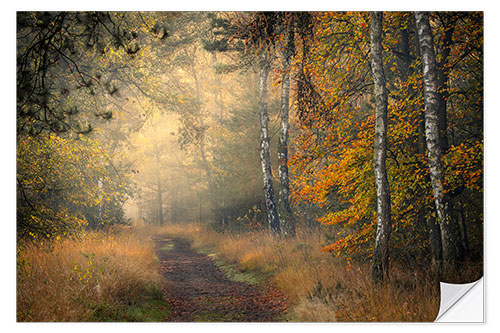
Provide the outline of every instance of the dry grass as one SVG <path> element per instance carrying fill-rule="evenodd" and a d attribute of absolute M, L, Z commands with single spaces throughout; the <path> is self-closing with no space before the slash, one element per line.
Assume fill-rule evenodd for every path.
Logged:
<path fill-rule="evenodd" d="M 336 321 L 434 321 L 439 309 L 439 289 L 437 283 L 433 283 L 424 273 L 410 273 L 396 268 L 392 269 L 390 282 L 386 285 L 373 285 L 371 281 L 371 273 L 369 265 L 353 266 L 349 269 L 341 260 L 321 251 L 322 240 L 320 235 L 300 231 L 296 239 L 275 239 L 266 232 L 257 232 L 238 235 L 216 233 L 203 226 L 196 224 L 184 224 L 163 227 L 158 231 L 173 237 L 183 237 L 189 239 L 195 248 L 209 248 L 218 252 L 220 256 L 230 263 L 237 264 L 242 271 L 253 271 L 271 278 L 272 282 L 285 291 L 291 300 L 290 320 L 311 322 Z"/>
<path fill-rule="evenodd" d="M 127 320 L 119 316 L 127 314 L 119 310 L 138 302 L 145 295 L 149 295 L 161 289 L 161 277 L 158 272 L 152 245 L 148 233 L 128 230 L 112 233 L 90 233 L 82 236 L 80 240 L 65 239 L 42 245 L 27 245 L 18 251 L 17 290 L 17 321 L 76 321 Z"/>

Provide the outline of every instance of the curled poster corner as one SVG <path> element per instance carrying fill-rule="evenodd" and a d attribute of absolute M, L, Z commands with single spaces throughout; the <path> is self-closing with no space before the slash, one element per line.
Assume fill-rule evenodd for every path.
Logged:
<path fill-rule="evenodd" d="M 483 278 L 482 278 L 474 282 L 466 284 L 452 284 L 440 282 L 441 298 L 440 309 L 435 321 L 438 322 L 474 322 L 479 323 L 484 322 L 484 300 L 483 293 L 484 287 Z"/>

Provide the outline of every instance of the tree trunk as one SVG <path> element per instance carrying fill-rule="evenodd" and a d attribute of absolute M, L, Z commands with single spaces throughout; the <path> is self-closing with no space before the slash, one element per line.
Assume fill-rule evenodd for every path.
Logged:
<path fill-rule="evenodd" d="M 279 163 L 279 178 L 280 182 L 279 201 L 279 215 L 283 231 L 286 236 L 295 237 L 295 222 L 290 205 L 289 196 L 289 183 L 288 160 L 288 148 L 289 126 L 289 110 L 290 72 L 290 60 L 293 53 L 294 45 L 294 39 L 293 22 L 288 22 L 289 24 L 286 39 L 286 45 L 283 51 L 283 61 L 284 73 L 282 77 L 281 96 L 281 114 L 280 131 L 278 151 Z"/>
<path fill-rule="evenodd" d="M 267 80 L 269 72 L 269 65 L 267 57 L 267 51 L 263 50 L 260 56 L 259 90 L 260 98 L 259 105 L 260 131 L 261 129 L 260 139 L 261 143 L 260 152 L 261 162 L 263 175 L 264 191 L 268 221 L 271 231 L 275 236 L 281 234 L 281 228 L 274 196 L 273 180 L 270 157 L 270 143 L 268 127 L 269 120 L 267 106 Z"/>
<path fill-rule="evenodd" d="M 164 224 L 163 213 L 163 207 L 162 192 L 161 181 L 159 177 L 158 176 L 157 183 L 157 187 L 158 193 L 157 191 L 158 210 L 158 214 L 159 224 L 162 226 Z"/>
<path fill-rule="evenodd" d="M 431 249 L 431 268 L 434 272 L 439 271 L 442 263 L 442 249 L 441 230 L 439 225 L 436 220 L 435 216 L 429 216 L 428 221 L 429 237 Z M 424 213 L 426 210 L 424 207 Z"/>
<path fill-rule="evenodd" d="M 101 178 L 98 179 L 99 199 L 98 214 L 98 218 L 96 222 L 95 221 L 94 226 L 97 230 L 98 227 L 102 225 L 103 221 L 102 220 L 104 208 L 103 203 L 102 197 L 103 189 L 103 182 Z"/>
<path fill-rule="evenodd" d="M 199 197 L 199 222 L 202 223 L 203 223 L 203 203 L 202 198 L 203 200 L 203 195 L 201 191 L 200 190 Z"/>
<path fill-rule="evenodd" d="M 440 60 L 436 62 L 439 100 L 439 123 L 440 143 L 443 154 L 448 150 L 449 144 L 447 134 L 447 101 L 449 96 L 448 85 L 448 75 L 449 71 L 447 68 L 451 47 L 454 28 L 454 24 L 448 21 L 444 24 L 445 31 L 441 41 L 442 42 L 441 55 Z"/>
<path fill-rule="evenodd" d="M 459 225 L 459 228 L 461 235 L 462 242 L 464 250 L 464 256 L 469 258 L 470 254 L 470 249 L 468 237 L 465 217 L 464 210 L 460 204 L 460 208 L 458 213 L 459 215 L 457 220 Z"/>
<path fill-rule="evenodd" d="M 388 101 L 385 78 L 383 68 L 382 41 L 382 20 L 383 16 L 382 12 L 372 12 L 371 17 L 371 64 L 374 82 L 375 96 L 375 122 L 374 157 L 374 166 L 375 180 L 377 192 L 377 225 L 375 245 L 373 256 L 372 279 L 376 282 L 382 281 L 384 277 L 388 278 L 389 264 L 389 241 L 391 229 L 390 190 L 387 176 L 386 161 L 387 135 L 387 105 Z"/>
<path fill-rule="evenodd" d="M 164 220 L 163 219 L 163 202 L 162 198 L 163 192 L 162 194 L 161 177 L 161 171 L 160 173 L 161 168 L 160 153 L 159 149 L 158 144 L 156 141 L 156 136 L 155 138 L 154 151 L 156 164 L 158 169 L 157 172 L 156 176 L 157 186 L 157 194 L 158 216 L 158 221 L 159 225 L 163 225 Z"/>
<path fill-rule="evenodd" d="M 223 114 L 224 106 L 222 96 L 222 87 L 220 79 L 218 74 L 215 74 L 214 77 L 215 100 L 215 103 L 217 107 L 217 110 L 219 118 L 220 123 L 223 119 Z M 214 68 L 217 64 L 217 52 L 212 52 L 212 61 Z"/>
<path fill-rule="evenodd" d="M 440 227 L 443 252 L 443 262 L 445 271 L 448 272 L 455 270 L 457 266 L 463 259 L 463 248 L 461 243 L 460 234 L 457 223 L 450 216 L 448 199 L 444 192 L 443 186 L 444 174 L 444 168 L 442 162 L 442 149 L 440 137 L 439 115 L 440 97 L 438 90 L 437 70 L 432 33 L 430 27 L 428 14 L 424 12 L 416 12 L 415 16 L 422 60 L 424 93 L 425 117 L 425 130 L 431 181 L 437 214 L 437 219 Z"/>
<path fill-rule="evenodd" d="M 424 222 L 427 224 L 431 255 L 431 268 L 433 272 L 439 272 L 442 261 L 442 247 L 440 227 L 435 217 L 430 214 L 428 207 L 424 206 L 419 212 L 419 222 Z M 422 110 L 418 116 L 418 135 L 417 139 L 418 145 L 418 153 L 424 157 L 426 153 L 425 118 L 425 110 Z M 417 58 L 421 58 L 419 42 L 417 37 L 417 49 L 416 47 Z M 425 180 L 426 182 L 430 182 L 430 175 Z M 420 225 L 424 225 L 424 223 L 420 223 Z"/>
<path fill-rule="evenodd" d="M 178 193 L 179 189 L 177 184 L 176 187 L 176 188 L 174 193 L 172 197 L 172 201 L 171 216 L 171 222 L 173 223 L 177 223 L 177 209 Z"/>

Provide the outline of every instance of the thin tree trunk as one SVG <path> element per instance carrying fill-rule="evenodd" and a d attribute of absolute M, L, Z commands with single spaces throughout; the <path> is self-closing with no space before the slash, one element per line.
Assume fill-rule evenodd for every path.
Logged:
<path fill-rule="evenodd" d="M 281 227 L 274 196 L 273 180 L 270 157 L 270 143 L 268 127 L 269 120 L 267 106 L 267 80 L 269 72 L 269 65 L 267 57 L 267 51 L 263 50 L 260 56 L 259 92 L 260 96 L 259 106 L 260 126 L 261 133 L 260 138 L 261 143 L 260 152 L 261 162 L 263 175 L 264 191 L 269 226 L 273 235 L 281 235 Z"/>
<path fill-rule="evenodd" d="M 222 121 L 223 117 L 223 113 L 224 107 L 222 97 L 222 93 L 221 82 L 218 74 L 214 74 L 215 96 L 215 105 L 216 103 L 219 119 L 219 121 Z M 212 52 L 212 59 L 214 68 L 217 64 L 217 52 Z"/>
<path fill-rule="evenodd" d="M 464 256 L 469 258 L 470 254 L 470 249 L 468 237 L 465 217 L 464 210 L 462 207 L 460 207 L 458 214 L 459 214 L 458 218 L 458 222 L 460 230 L 462 242 L 464 250 Z M 458 205 L 462 206 L 459 203 L 458 204 Z"/>
<path fill-rule="evenodd" d="M 447 26 L 454 23 L 447 22 L 445 25 L 445 31 L 442 40 L 442 47 L 440 60 L 436 62 L 439 100 L 439 123 L 440 143 L 443 154 L 448 150 L 449 144 L 447 134 L 447 101 L 449 96 L 448 85 L 448 69 L 446 68 L 448 63 L 451 50 L 452 38 L 455 25 Z"/>
<path fill-rule="evenodd" d="M 161 168 L 160 153 L 157 141 L 156 142 L 156 137 L 155 135 L 154 147 L 154 151 L 156 164 L 158 169 L 156 175 L 157 179 L 157 193 L 158 215 L 158 223 L 162 226 L 164 221 L 163 218 L 163 204 L 162 195 L 161 176 L 161 171 L 160 173 Z"/>
<path fill-rule="evenodd" d="M 202 199 L 202 192 L 200 192 L 199 195 L 199 220 L 202 224 L 203 222 L 203 207 L 202 202 L 203 204 Z"/>
<path fill-rule="evenodd" d="M 444 176 L 444 169 L 441 158 L 443 154 L 440 140 L 439 121 L 440 96 L 438 91 L 437 68 L 433 40 L 427 12 L 416 12 L 415 15 L 418 35 L 422 59 L 424 92 L 426 142 L 427 146 L 430 174 L 437 215 L 437 219 L 440 227 L 443 252 L 443 262 L 445 271 L 448 272 L 455 270 L 457 266 L 463 259 L 463 248 L 457 223 L 450 216 L 448 199 L 444 192 L 443 184 Z"/>
<path fill-rule="evenodd" d="M 158 210 L 158 214 L 159 224 L 162 225 L 164 224 L 163 212 L 163 208 L 162 191 L 161 182 L 160 177 L 158 177 L 157 182 L 157 187 L 158 193 L 157 191 Z"/>
<path fill-rule="evenodd" d="M 173 195 L 173 199 L 171 215 L 171 219 L 172 223 L 176 223 L 177 221 L 177 209 L 178 195 L 179 187 L 178 189 L 178 184 L 176 184 L 176 188 L 174 193 Z"/>
<path fill-rule="evenodd" d="M 373 73 L 376 105 L 375 110 L 374 168 L 376 188 L 377 190 L 377 224 L 376 237 L 373 257 L 372 278 L 376 283 L 388 277 L 389 265 L 389 241 L 391 229 L 390 190 L 387 176 L 386 161 L 387 137 L 387 105 L 388 101 L 385 78 L 383 68 L 382 41 L 382 26 L 383 12 L 372 12 L 371 17 L 371 65 Z"/>
<path fill-rule="evenodd" d="M 103 182 L 101 178 L 98 179 L 99 199 L 98 214 L 98 218 L 96 222 L 93 224 L 95 224 L 94 227 L 97 228 L 102 225 L 103 221 L 102 222 L 103 210 L 104 210 L 102 197 L 103 189 L 102 191 L 103 186 Z"/>
<path fill-rule="evenodd" d="M 280 182 L 279 201 L 279 214 L 282 227 L 285 236 L 295 237 L 295 222 L 290 205 L 289 196 L 289 183 L 288 160 L 289 117 L 289 111 L 290 105 L 289 101 L 290 81 L 290 60 L 294 49 L 293 22 L 288 22 L 289 26 L 287 30 L 286 45 L 283 51 L 283 61 L 284 73 L 282 77 L 281 104 L 281 114 L 280 131 L 278 151 L 279 163 L 279 178 Z"/>

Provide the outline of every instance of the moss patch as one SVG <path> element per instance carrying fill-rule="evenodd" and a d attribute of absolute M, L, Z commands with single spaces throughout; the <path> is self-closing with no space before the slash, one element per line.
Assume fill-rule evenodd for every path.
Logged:
<path fill-rule="evenodd" d="M 164 321 L 168 319 L 169 309 L 169 304 L 164 300 L 151 299 L 151 300 L 130 306 L 126 313 L 127 317 L 127 321 L 142 322 L 159 322 Z"/>
<path fill-rule="evenodd" d="M 258 285 L 264 282 L 265 279 L 261 276 L 253 272 L 245 272 L 239 269 L 238 265 L 228 263 L 218 256 L 217 254 L 210 250 L 205 248 L 196 248 L 195 251 L 199 253 L 204 254 L 211 258 L 214 263 L 226 276 L 229 280 L 236 282 L 240 282 L 247 283 L 251 285 Z"/>
<path fill-rule="evenodd" d="M 222 270 L 227 277 L 231 280 L 237 282 L 242 282 L 247 283 L 251 285 L 257 285 L 262 283 L 263 279 L 255 273 L 251 272 L 243 272 L 238 269 L 237 265 L 229 264 L 219 259 L 214 259 L 214 263 L 216 264 L 218 268 Z"/>
<path fill-rule="evenodd" d="M 164 298 L 160 290 L 154 289 L 150 289 L 152 290 L 139 299 L 132 302 L 128 305 L 116 304 L 94 304 L 89 306 L 89 308 L 92 312 L 90 317 L 90 321 L 99 322 L 159 322 L 168 320 L 170 310 L 168 302 Z"/>
<path fill-rule="evenodd" d="M 160 251 L 167 252 L 171 251 L 174 247 L 175 246 L 171 243 L 168 243 L 164 245 L 158 250 Z"/>

